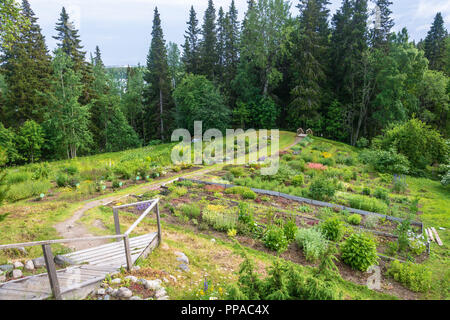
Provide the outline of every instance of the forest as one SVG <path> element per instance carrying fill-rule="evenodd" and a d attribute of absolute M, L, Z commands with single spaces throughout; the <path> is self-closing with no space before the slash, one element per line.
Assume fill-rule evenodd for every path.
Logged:
<path fill-rule="evenodd" d="M 177 128 L 192 129 L 194 120 L 203 120 L 203 128 L 277 128 L 294 131 L 298 128 L 311 128 L 316 135 L 362 147 L 373 145 L 380 135 L 404 130 L 398 127 L 409 123 L 405 132 L 421 130 L 436 138 L 435 156 L 419 166 L 445 163 L 445 141 L 450 134 L 449 107 L 450 39 L 441 13 L 437 13 L 425 39 L 416 43 L 410 40 L 406 28 L 397 33 L 392 32 L 394 25 L 390 0 L 374 0 L 375 10 L 369 10 L 368 0 L 344 0 L 334 16 L 330 14 L 327 0 L 300 0 L 294 2 L 297 14 L 292 14 L 289 2 L 281 0 L 249 0 L 243 21 L 239 21 L 237 9 L 233 0 L 228 8 L 216 8 L 210 0 L 202 22 L 194 7 L 188 11 L 184 44 L 166 43 L 159 13 L 155 7 L 146 66 L 128 67 L 126 71 L 108 68 L 104 65 L 99 47 L 87 57 L 79 33 L 64 7 L 55 26 L 56 49 L 50 53 L 36 16 L 27 0 L 23 0 L 21 6 L 15 5 L 15 13 L 6 11 L 1 14 L 12 15 L 16 29 L 11 39 L 5 36 L 2 42 L 0 66 L 0 142 L 7 164 L 16 165 L 117 151 L 169 141 L 172 131 Z M 398 146 L 386 145 L 386 151 Z"/>

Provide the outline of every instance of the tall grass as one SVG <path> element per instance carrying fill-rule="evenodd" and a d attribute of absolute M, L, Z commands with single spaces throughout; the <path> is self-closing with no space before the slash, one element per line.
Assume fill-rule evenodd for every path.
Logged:
<path fill-rule="evenodd" d="M 6 200 L 12 202 L 39 196 L 42 193 L 46 194 L 53 185 L 47 180 L 41 180 L 39 181 L 31 181 L 23 182 L 12 185 L 7 195 Z"/>

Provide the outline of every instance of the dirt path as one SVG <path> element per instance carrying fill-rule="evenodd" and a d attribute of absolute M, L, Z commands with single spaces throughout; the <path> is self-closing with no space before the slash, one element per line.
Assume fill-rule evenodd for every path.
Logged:
<path fill-rule="evenodd" d="M 81 219 L 85 212 L 96 207 L 101 206 L 120 199 L 127 196 L 122 195 L 120 196 L 113 196 L 106 198 L 85 203 L 82 208 L 78 209 L 70 218 L 54 226 L 58 233 L 65 239 L 89 237 L 94 237 L 95 235 L 91 234 L 87 228 L 79 220 Z M 138 191 L 143 191 L 154 190 L 165 184 L 169 184 L 181 177 L 185 178 L 187 177 L 199 175 L 207 173 L 216 169 L 215 166 L 211 168 L 201 169 L 197 171 L 191 172 L 168 181 L 157 182 L 141 187 Z M 107 240 L 94 240 L 90 241 L 75 242 L 71 244 L 70 249 L 77 251 L 97 246 L 110 242 Z M 279 151 L 287 150 L 300 142 L 304 138 L 296 137 L 294 143 Z"/>

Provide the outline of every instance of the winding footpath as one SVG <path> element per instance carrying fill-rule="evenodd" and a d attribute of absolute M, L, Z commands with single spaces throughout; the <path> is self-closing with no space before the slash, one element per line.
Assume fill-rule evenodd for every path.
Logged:
<path fill-rule="evenodd" d="M 110 203 L 118 200 L 127 196 L 128 195 L 117 195 L 106 198 L 91 201 L 84 204 L 80 209 L 76 210 L 70 218 L 62 222 L 55 225 L 54 227 L 63 239 L 90 237 L 95 237 L 80 220 L 87 211 L 97 207 L 106 205 Z M 219 167 L 215 165 L 214 166 L 187 173 L 170 180 L 166 180 L 158 182 L 154 182 L 143 186 L 138 190 L 143 192 L 157 189 L 164 185 L 172 183 L 180 178 L 184 178 L 196 176 L 208 173 L 217 169 Z M 71 249 L 77 251 L 86 249 L 109 243 L 109 240 L 95 240 L 91 241 L 76 242 L 71 244 Z M 280 150 L 280 152 L 287 150 L 298 144 L 303 138 L 301 137 L 296 137 L 294 143 Z M 225 162 L 222 166 L 226 164 Z"/>

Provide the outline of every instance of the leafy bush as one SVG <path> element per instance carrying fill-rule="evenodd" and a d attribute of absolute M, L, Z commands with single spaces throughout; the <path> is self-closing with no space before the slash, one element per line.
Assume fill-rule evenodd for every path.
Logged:
<path fill-rule="evenodd" d="M 240 167 L 235 167 L 230 169 L 230 173 L 235 177 L 241 177 L 245 175 L 245 171 L 244 168 Z"/>
<path fill-rule="evenodd" d="M 270 249 L 276 251 L 280 253 L 286 251 L 288 247 L 289 243 L 283 229 L 279 227 L 274 225 L 270 225 L 266 231 L 263 237 L 263 241 L 265 246 Z"/>
<path fill-rule="evenodd" d="M 289 242 L 293 242 L 291 241 L 295 240 L 295 236 L 298 229 L 297 224 L 296 226 L 295 219 L 293 218 L 289 218 L 284 224 L 284 233 L 288 241 Z"/>
<path fill-rule="evenodd" d="M 434 163 L 444 163 L 449 151 L 444 139 L 438 131 L 418 119 L 412 119 L 407 122 L 392 126 L 385 131 L 383 135 L 374 139 L 374 143 L 382 149 L 387 150 L 394 147 L 398 152 L 406 157 L 414 168 L 421 169 L 425 169 L 427 165 L 431 165 Z"/>
<path fill-rule="evenodd" d="M 359 148 L 365 148 L 369 146 L 369 140 L 363 137 L 362 137 L 358 139 L 356 143 L 356 147 Z"/>
<path fill-rule="evenodd" d="M 364 187 L 362 193 L 363 195 L 370 196 L 371 192 L 370 188 L 368 187 Z"/>
<path fill-rule="evenodd" d="M 193 204 L 184 204 L 181 206 L 181 210 L 183 214 L 191 219 L 196 218 L 197 218 L 200 216 L 201 212 L 200 208 L 197 205 Z"/>
<path fill-rule="evenodd" d="M 255 192 L 254 192 L 249 188 L 247 187 L 237 186 L 235 187 L 229 188 L 225 190 L 225 193 L 228 194 L 236 194 L 243 195 L 241 196 L 245 199 L 255 199 L 257 196 Z"/>
<path fill-rule="evenodd" d="M 407 191 L 408 185 L 406 182 L 406 179 L 398 176 L 394 176 L 392 191 L 398 193 L 404 193 Z"/>
<path fill-rule="evenodd" d="M 350 195 L 348 198 L 350 207 L 354 208 L 355 209 L 359 209 L 368 211 L 373 212 L 385 214 L 388 212 L 388 207 L 386 203 L 378 199 L 360 195 Z"/>
<path fill-rule="evenodd" d="M 288 164 L 292 169 L 300 171 L 303 171 L 305 167 L 305 161 L 302 159 L 298 159 L 300 160 L 295 160 L 288 163 Z"/>
<path fill-rule="evenodd" d="M 236 229 L 237 221 L 237 217 L 233 213 L 227 212 L 223 206 L 213 205 L 209 205 L 203 210 L 202 217 L 203 221 L 215 229 L 219 231 L 223 231 L 227 232 L 231 229 Z"/>
<path fill-rule="evenodd" d="M 42 193 L 46 194 L 53 185 L 47 180 L 40 180 L 38 181 L 29 181 L 12 185 L 7 193 L 6 199 L 12 202 L 39 196 Z"/>
<path fill-rule="evenodd" d="M 68 165 L 70 166 L 65 167 L 63 171 L 69 175 L 73 175 L 72 176 L 78 173 L 78 169 L 77 167 L 73 165 Z"/>
<path fill-rule="evenodd" d="M 360 225 L 362 219 L 361 215 L 357 214 L 352 214 L 354 215 L 350 215 L 347 219 L 348 222 L 353 225 Z"/>
<path fill-rule="evenodd" d="M 353 233 L 341 246 L 342 255 L 341 255 L 343 262 L 349 265 L 353 269 L 363 271 L 365 272 L 371 266 L 378 263 L 377 249 L 375 239 L 370 235 L 359 233 Z"/>
<path fill-rule="evenodd" d="M 252 225 L 253 225 L 254 222 L 253 217 L 253 213 L 251 209 L 250 208 L 249 204 L 248 204 L 244 202 L 240 202 L 238 206 L 239 210 L 238 221 L 242 222 L 243 224 Z"/>
<path fill-rule="evenodd" d="M 64 187 L 69 185 L 69 177 L 65 174 L 60 174 L 62 173 L 58 174 L 56 178 L 56 182 L 58 187 Z"/>
<path fill-rule="evenodd" d="M 334 195 L 336 191 L 336 187 L 332 181 L 323 179 L 324 178 L 318 177 L 320 178 L 315 178 L 311 183 L 309 189 L 309 194 L 313 199 L 325 201 L 331 199 Z"/>
<path fill-rule="evenodd" d="M 361 152 L 359 156 L 362 163 L 366 164 L 370 164 L 376 171 L 383 173 L 388 173 L 405 174 L 409 173 L 410 164 L 407 158 L 403 155 L 398 153 L 391 149 L 387 151 L 383 150 L 365 150 Z"/>
<path fill-rule="evenodd" d="M 388 269 L 387 274 L 413 291 L 418 292 L 427 292 L 431 288 L 431 284 L 432 276 L 431 271 L 426 267 L 422 265 L 416 264 L 409 262 L 405 263 L 401 263 L 395 260 L 391 262 Z"/>
<path fill-rule="evenodd" d="M 6 177 L 6 183 L 10 185 L 25 182 L 31 180 L 32 176 L 30 173 L 26 172 L 11 172 L 13 173 L 9 173 Z"/>
<path fill-rule="evenodd" d="M 344 223 L 338 218 L 336 217 L 334 218 L 330 218 L 328 219 L 324 222 L 320 224 L 320 229 L 321 227 L 322 232 L 328 240 L 333 241 L 340 241 L 344 235 L 345 229 Z"/>
<path fill-rule="evenodd" d="M 324 254 L 327 249 L 328 242 L 323 233 L 319 230 L 315 228 L 303 229 L 299 229 L 296 235 L 296 241 L 301 248 L 303 249 L 305 256 L 308 261 L 316 261 Z"/>
<path fill-rule="evenodd" d="M 301 187 L 304 183 L 304 178 L 302 174 L 298 175 L 296 175 L 292 180 L 292 184 L 295 186 Z"/>
<path fill-rule="evenodd" d="M 381 187 L 377 187 L 374 192 L 373 195 L 375 198 L 380 199 L 385 201 L 389 201 L 389 194 L 387 190 Z"/>

